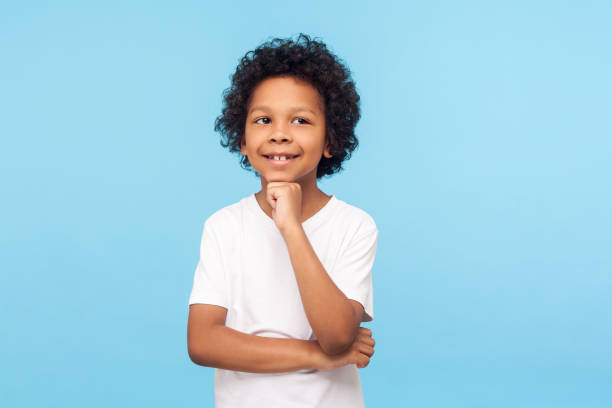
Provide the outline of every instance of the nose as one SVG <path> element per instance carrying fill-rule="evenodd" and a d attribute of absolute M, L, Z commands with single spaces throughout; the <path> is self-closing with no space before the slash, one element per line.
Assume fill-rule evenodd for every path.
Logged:
<path fill-rule="evenodd" d="M 276 135 L 272 135 L 269 139 L 270 142 L 285 142 L 290 140 L 288 137 L 282 134 L 278 134 Z"/>
<path fill-rule="evenodd" d="M 273 142 L 282 142 L 291 141 L 291 137 L 287 131 L 282 125 L 277 125 L 279 126 L 274 127 L 268 138 L 268 141 Z"/>

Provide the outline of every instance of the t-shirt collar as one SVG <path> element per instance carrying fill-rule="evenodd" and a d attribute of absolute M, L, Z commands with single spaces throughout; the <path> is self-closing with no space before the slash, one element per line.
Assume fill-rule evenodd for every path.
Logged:
<path fill-rule="evenodd" d="M 326 204 L 313 215 L 301 224 L 305 230 L 312 230 L 327 218 L 336 204 L 338 200 L 332 193 L 331 197 Z M 274 220 L 266 214 L 260 206 L 255 196 L 255 192 L 247 197 L 246 201 L 248 206 L 256 216 L 265 222 L 274 226 Z"/>

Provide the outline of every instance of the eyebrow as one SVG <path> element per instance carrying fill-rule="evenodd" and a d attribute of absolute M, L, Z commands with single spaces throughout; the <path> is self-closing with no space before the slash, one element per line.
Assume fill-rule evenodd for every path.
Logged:
<path fill-rule="evenodd" d="M 289 110 L 290 112 L 305 111 L 309 112 L 316 116 L 316 112 L 307 107 L 301 106 L 296 106 L 298 107 L 293 107 Z M 251 108 L 249 112 L 249 114 L 256 110 L 268 111 L 272 110 L 267 106 L 256 106 L 252 108 Z"/>

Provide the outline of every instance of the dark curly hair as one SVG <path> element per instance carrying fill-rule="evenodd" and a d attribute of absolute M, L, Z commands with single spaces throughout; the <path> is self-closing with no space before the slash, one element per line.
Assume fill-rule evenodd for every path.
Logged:
<path fill-rule="evenodd" d="M 325 141 L 329 144 L 330 152 L 333 156 L 329 159 L 322 156 L 317 169 L 317 179 L 341 171 L 343 162 L 351 157 L 351 153 L 358 147 L 358 141 L 353 131 L 360 117 L 359 97 L 349 69 L 334 54 L 329 51 L 324 43 L 310 38 L 307 34 L 300 33 L 297 40 L 276 38 L 265 42 L 252 51 L 247 52 L 240 62 L 231 78 L 231 86 L 223 92 L 224 104 L 221 115 L 216 118 L 214 130 L 221 133 L 224 138 L 220 141 L 222 146 L 240 154 L 241 141 L 245 130 L 248 105 L 251 99 L 253 91 L 260 82 L 270 77 L 289 76 L 305 81 L 317 89 L 324 102 L 326 129 Z M 253 169 L 246 155 L 241 157 L 241 167 L 247 170 Z M 254 174 L 259 177 L 258 171 Z"/>

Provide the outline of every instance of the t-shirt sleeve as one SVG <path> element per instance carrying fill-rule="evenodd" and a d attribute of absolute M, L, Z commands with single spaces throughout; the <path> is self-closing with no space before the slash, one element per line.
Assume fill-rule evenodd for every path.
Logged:
<path fill-rule="evenodd" d="M 222 252 L 217 238 L 208 219 L 204 225 L 200 247 L 200 256 L 195 271 L 192 290 L 189 299 L 189 305 L 196 303 L 212 304 L 228 308 L 229 299 L 228 298 L 226 280 L 226 272 L 222 260 Z"/>
<path fill-rule="evenodd" d="M 363 322 L 368 322 L 373 320 L 373 298 L 372 269 L 374 262 L 377 248 L 378 234 L 378 229 L 372 231 L 355 237 L 339 257 L 333 272 L 333 280 L 339 288 L 348 298 L 360 302 L 364 307 L 364 314 L 361 320 Z"/>

